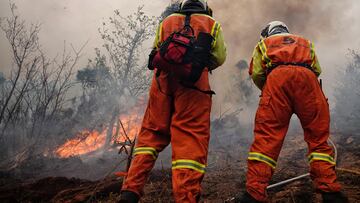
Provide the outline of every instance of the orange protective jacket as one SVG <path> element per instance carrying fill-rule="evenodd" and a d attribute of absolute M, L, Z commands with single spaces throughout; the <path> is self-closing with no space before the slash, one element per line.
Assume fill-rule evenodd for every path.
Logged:
<path fill-rule="evenodd" d="M 280 34 L 269 37 L 261 40 L 257 45 L 254 50 L 252 59 L 250 65 L 249 73 L 255 83 L 259 89 L 262 89 L 264 85 L 266 80 L 267 70 L 272 68 L 275 65 L 287 63 L 294 63 L 292 64 L 300 63 L 308 65 L 314 72 L 318 77 L 321 73 L 321 68 L 314 50 L 314 44 L 308 40 L 302 37 L 295 35 L 285 33 L 287 34 Z"/>

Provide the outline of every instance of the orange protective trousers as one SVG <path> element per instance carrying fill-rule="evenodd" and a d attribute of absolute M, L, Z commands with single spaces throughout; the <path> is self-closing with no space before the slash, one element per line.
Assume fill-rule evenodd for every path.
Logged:
<path fill-rule="evenodd" d="M 304 131 L 304 138 L 308 145 L 309 151 L 310 173 L 316 188 L 321 191 L 328 192 L 335 192 L 341 189 L 340 185 L 336 182 L 335 165 L 334 161 L 331 156 L 333 152 L 332 148 L 328 145 L 330 116 L 328 104 L 319 84 L 317 78 L 313 72 L 306 68 L 297 66 L 279 66 L 272 71 L 268 76 L 262 94 L 256 115 L 254 132 L 255 138 L 250 150 L 248 161 L 248 167 L 246 187 L 249 194 L 259 201 L 266 201 L 267 197 L 266 188 L 273 174 L 280 151 L 286 134 L 288 129 L 290 120 L 293 113 L 297 115 Z"/>
<path fill-rule="evenodd" d="M 207 163 L 208 146 L 210 134 L 210 122 L 211 96 L 202 92 L 184 87 L 168 74 L 161 72 L 160 77 L 153 79 L 150 91 L 150 97 L 136 145 L 134 153 L 134 157 L 124 184 L 121 190 L 136 192 L 140 197 L 143 193 L 144 184 L 147 180 L 149 174 L 155 163 L 158 153 L 160 152 L 171 143 L 172 149 L 172 181 L 174 198 L 176 202 L 196 202 L 200 199 L 201 182 L 204 176 L 206 161 Z M 203 90 L 209 90 L 208 72 L 206 68 L 195 86 Z"/>

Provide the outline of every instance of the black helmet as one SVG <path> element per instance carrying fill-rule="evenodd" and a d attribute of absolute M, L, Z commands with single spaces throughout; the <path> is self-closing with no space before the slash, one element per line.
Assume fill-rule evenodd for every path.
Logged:
<path fill-rule="evenodd" d="M 210 14 L 209 12 L 209 8 L 207 2 L 207 0 L 183 0 L 180 6 L 180 12 L 187 13 L 203 13 Z"/>

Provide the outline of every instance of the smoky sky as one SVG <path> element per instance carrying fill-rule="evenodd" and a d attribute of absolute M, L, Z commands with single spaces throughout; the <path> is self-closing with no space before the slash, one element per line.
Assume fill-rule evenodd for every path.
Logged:
<path fill-rule="evenodd" d="M 155 1 L 142 0 L 78 0 L 12 0 L 17 6 L 17 12 L 28 24 L 33 23 L 41 23 L 40 42 L 42 47 L 50 57 L 54 57 L 58 53 L 62 51 L 64 41 L 68 44 L 73 44 L 75 48 L 79 48 L 87 41 L 89 41 L 83 53 L 80 66 L 85 65 L 88 58 L 94 56 L 94 47 L 101 47 L 101 41 L 98 29 L 108 18 L 113 16 L 113 10 L 118 9 L 123 16 L 129 15 L 136 11 L 137 7 L 143 5 L 146 13 L 150 15 L 158 16 L 169 2 L 165 0 L 153 0 Z M 11 55 L 4 35 L 1 31 L 0 36 L 0 71 L 8 73 L 11 66 Z M 0 17 L 6 17 L 10 15 L 9 0 L 0 0 Z"/>
<path fill-rule="evenodd" d="M 337 83 L 336 79 L 340 68 L 345 66 L 349 49 L 359 50 L 360 46 L 360 18 L 357 13 L 360 13 L 360 1 L 354 0 L 344 0 L 340 1 L 334 0 L 250 0 L 226 0 L 218 1 L 214 0 L 209 3 L 214 11 L 214 16 L 222 25 L 226 41 L 228 45 L 228 59 L 225 66 L 220 68 L 215 72 L 212 79 L 214 88 L 220 95 L 220 98 L 227 98 L 221 95 L 225 92 L 231 92 L 233 86 L 227 78 L 231 77 L 236 70 L 234 65 L 241 59 L 250 60 L 252 52 L 256 44 L 259 40 L 260 33 L 267 23 L 274 20 L 279 20 L 285 22 L 292 33 L 303 36 L 314 42 L 317 54 L 321 65 L 323 69 L 322 77 L 324 81 L 324 89 L 330 98 Z M 219 100 L 216 105 L 223 105 L 226 101 Z"/>
<path fill-rule="evenodd" d="M 232 85 L 227 78 L 236 71 L 235 64 L 242 59 L 249 61 L 254 47 L 258 41 L 260 31 L 269 21 L 276 20 L 284 21 L 289 27 L 291 32 L 307 37 L 315 43 L 318 56 L 324 71 L 323 77 L 326 90 L 331 94 L 335 82 L 338 67 L 343 67 L 347 59 L 346 55 L 349 49 L 359 50 L 360 44 L 360 16 L 360 1 L 356 0 L 238 0 L 209 0 L 209 5 L 214 9 L 214 16 L 222 25 L 228 48 L 228 58 L 224 66 L 215 71 L 211 77 L 213 89 L 219 94 L 215 98 L 215 106 L 222 105 L 223 93 L 231 91 Z M 41 23 L 42 27 L 40 35 L 40 42 L 44 50 L 52 57 L 61 52 L 64 42 L 79 47 L 88 40 L 87 46 L 83 53 L 81 61 L 78 68 L 84 67 L 88 58 L 94 57 L 94 47 L 101 47 L 101 40 L 97 30 L 101 23 L 113 15 L 113 10 L 119 9 L 123 16 L 133 13 L 139 5 L 144 5 L 144 11 L 150 15 L 159 16 L 165 7 L 172 1 L 169 0 L 60 0 L 12 0 L 16 3 L 18 8 L 17 12 L 29 23 Z M 0 33 L 0 71 L 8 74 L 11 67 L 11 54 L 3 33 Z M 10 15 L 9 0 L 0 0 L 0 16 L 5 17 Z M 145 53 L 151 48 L 144 46 Z"/>
<path fill-rule="evenodd" d="M 302 35 L 316 43 L 322 43 L 327 40 L 334 40 L 337 46 L 342 43 L 350 42 L 354 41 L 346 38 L 350 36 L 356 36 L 359 32 L 359 24 L 360 20 L 357 17 L 360 2 L 355 0 L 345 0 L 341 1 L 331 0 L 318 0 L 316 1 L 310 0 L 239 0 L 235 1 L 229 0 L 213 1 L 211 4 L 214 8 L 216 17 L 220 20 L 224 28 L 231 53 L 235 53 L 240 55 L 249 56 L 249 50 L 252 50 L 259 37 L 261 29 L 269 22 L 275 20 L 279 20 L 286 23 L 292 33 Z M 356 38 L 355 41 L 359 42 Z"/>

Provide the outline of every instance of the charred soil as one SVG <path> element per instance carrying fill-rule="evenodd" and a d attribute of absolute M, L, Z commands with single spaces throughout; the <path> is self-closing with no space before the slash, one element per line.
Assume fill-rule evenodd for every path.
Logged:
<path fill-rule="evenodd" d="M 49 177 L 38 180 L 24 179 L 15 179 L 9 174 L 2 173 L 0 183 L 0 202 L 67 202 L 71 203 L 80 202 L 116 202 L 119 197 L 119 193 L 122 181 L 122 178 L 111 176 L 99 181 L 91 181 L 72 178 L 56 177 Z M 216 159 L 210 160 L 208 170 L 203 181 L 203 185 L 202 202 L 220 203 L 232 198 L 243 193 L 245 189 L 246 156 L 247 148 L 243 143 L 240 149 L 233 149 L 238 155 L 228 159 L 228 155 L 221 152 Z M 333 135 L 334 143 L 346 143 L 344 144 L 337 144 L 338 154 L 338 165 L 337 172 L 339 181 L 343 186 L 343 191 L 349 198 L 350 202 L 360 202 L 360 154 L 358 150 L 360 146 L 360 141 L 351 136 L 339 136 Z M 280 156 L 278 167 L 270 184 L 274 183 L 300 175 L 307 173 L 308 167 L 306 163 L 306 145 L 301 136 L 295 135 L 287 138 Z M 278 202 L 283 203 L 292 202 L 313 203 L 321 202 L 321 195 L 315 191 L 310 178 L 305 178 L 286 185 L 269 190 L 269 202 Z M 171 169 L 154 169 L 151 174 L 144 190 L 145 194 L 141 202 L 173 202 L 171 186 Z M 214 151 L 209 153 L 219 153 Z"/>

